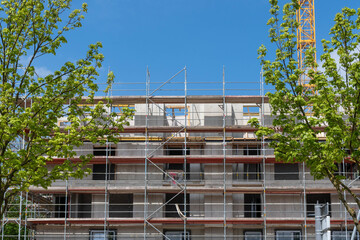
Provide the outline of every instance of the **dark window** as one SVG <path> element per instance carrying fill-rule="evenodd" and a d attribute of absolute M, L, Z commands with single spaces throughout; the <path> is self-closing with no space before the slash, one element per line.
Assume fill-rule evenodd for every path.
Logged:
<path fill-rule="evenodd" d="M 244 179 L 247 180 L 261 180 L 261 164 L 244 164 Z"/>
<path fill-rule="evenodd" d="M 256 230 L 253 230 L 249 231 L 244 231 L 244 240 L 262 240 L 262 231 L 260 230 L 254 231 Z"/>
<path fill-rule="evenodd" d="M 61 196 L 55 196 L 55 218 L 63 218 L 65 217 L 66 199 L 66 198 L 67 197 L 59 195 Z"/>
<path fill-rule="evenodd" d="M 246 146 L 238 145 L 234 145 L 233 148 L 233 155 L 237 155 L 252 156 L 261 155 L 261 146 L 257 145 L 253 146 Z"/>
<path fill-rule="evenodd" d="M 106 230 L 106 232 L 103 230 L 90 230 L 90 240 L 105 240 L 103 239 L 110 240 L 116 240 L 116 230 Z"/>
<path fill-rule="evenodd" d="M 277 230 L 276 233 L 276 240 L 301 240 L 301 231 L 297 230 Z"/>
<path fill-rule="evenodd" d="M 315 217 L 315 205 L 316 203 L 323 204 L 329 203 L 329 211 L 331 214 L 331 199 L 330 194 L 308 194 L 306 195 L 307 209 L 307 216 L 310 217 Z"/>
<path fill-rule="evenodd" d="M 351 163 L 338 163 L 337 166 L 337 171 L 334 172 L 335 175 L 339 175 L 344 176 L 348 179 L 355 179 L 358 174 L 357 171 L 355 164 Z"/>
<path fill-rule="evenodd" d="M 96 156 L 115 156 L 115 148 L 111 147 L 105 148 L 107 147 L 93 147 L 93 155 Z M 108 151 L 108 154 L 106 154 L 106 151 Z"/>
<path fill-rule="evenodd" d="M 245 147 L 243 150 L 243 154 L 247 156 L 259 155 L 261 154 L 261 150 L 260 146 L 248 146 L 250 147 Z"/>
<path fill-rule="evenodd" d="M 167 238 L 164 237 L 163 239 L 178 240 L 191 240 L 191 233 L 190 231 L 186 231 L 186 238 L 184 235 L 184 231 L 180 230 L 177 231 L 173 230 L 169 230 L 171 231 L 166 230 L 165 232 L 164 230 L 164 234 Z"/>
<path fill-rule="evenodd" d="M 106 170 L 106 164 L 93 164 L 93 180 L 105 180 Z M 114 180 L 115 178 L 115 165 L 113 164 L 109 164 L 107 165 L 108 167 L 107 171 L 108 175 L 107 180 Z"/>
<path fill-rule="evenodd" d="M 298 180 L 299 178 L 299 172 L 298 165 L 297 163 L 293 164 L 288 164 L 290 163 L 285 164 L 281 163 L 276 163 L 275 166 L 275 180 Z"/>
<path fill-rule="evenodd" d="M 133 194 L 110 194 L 109 203 L 109 217 L 127 218 L 131 218 L 133 215 Z"/>
<path fill-rule="evenodd" d="M 185 215 L 184 208 L 184 194 L 178 194 L 178 195 L 170 193 L 167 193 L 166 196 L 166 202 L 170 201 L 170 202 L 166 204 L 165 211 L 165 217 L 176 217 L 174 218 L 180 217 L 178 213 L 176 208 L 176 204 L 178 205 L 181 212 L 181 213 Z M 186 216 L 189 216 L 190 208 L 190 196 L 188 193 L 186 196 L 186 207 L 187 205 L 186 212 Z"/>
<path fill-rule="evenodd" d="M 169 147 L 165 149 L 166 153 L 166 155 L 174 156 L 177 155 L 185 155 L 185 149 L 181 148 L 180 148 Z M 186 155 L 190 155 L 190 150 L 188 147 L 186 150 Z"/>
<path fill-rule="evenodd" d="M 260 194 L 244 194 L 244 216 L 248 218 L 257 218 L 261 217 L 261 198 Z"/>
<path fill-rule="evenodd" d="M 180 163 L 167 163 L 169 164 L 165 164 L 164 169 L 171 177 L 178 181 L 180 181 L 184 180 L 185 174 L 184 164 Z M 179 148 L 169 147 L 165 149 L 166 153 L 166 155 L 173 156 L 185 155 L 185 149 L 181 148 Z M 186 164 L 186 179 L 189 180 L 190 178 L 190 164 Z M 190 150 L 188 147 L 186 150 L 186 155 L 190 155 Z M 164 175 L 164 179 L 168 179 L 171 180 L 171 179 L 168 175 Z"/>
<path fill-rule="evenodd" d="M 79 194 L 78 197 L 78 217 L 81 218 L 90 218 L 91 216 L 91 211 L 92 195 L 90 194 Z"/>

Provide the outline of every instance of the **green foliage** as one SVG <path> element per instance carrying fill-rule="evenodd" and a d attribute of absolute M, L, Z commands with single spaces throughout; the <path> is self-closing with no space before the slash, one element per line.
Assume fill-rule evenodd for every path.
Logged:
<path fill-rule="evenodd" d="M 273 140 L 271 145 L 275 150 L 276 159 L 286 162 L 305 162 L 315 179 L 329 178 L 338 192 L 340 200 L 346 205 L 342 191 L 350 193 L 360 208 L 360 201 L 343 182 L 341 176 L 334 174 L 337 169 L 336 164 L 341 162 L 348 157 L 360 170 L 360 120 L 359 116 L 360 112 L 360 10 L 345 8 L 335 16 L 334 25 L 330 31 L 330 40 L 322 40 L 323 53 L 320 58 L 320 67 L 314 58 L 316 49 L 310 48 L 306 51 L 305 64 L 305 70 L 298 67 L 297 54 L 297 31 L 296 12 L 299 8 L 298 1 L 294 0 L 284 5 L 281 12 L 277 1 L 270 0 L 272 16 L 268 22 L 269 28 L 269 38 L 276 46 L 275 56 L 273 60 L 268 60 L 268 50 L 264 45 L 259 48 L 258 53 L 264 72 L 265 83 L 275 86 L 275 92 L 267 93 L 271 107 L 272 114 L 275 118 L 272 128 L 262 127 L 255 119 L 250 122 L 253 126 L 260 127 L 257 136 L 267 136 Z M 304 73 L 309 77 L 312 88 L 299 84 L 300 76 Z M 354 212 L 351 208 L 345 205 L 350 214 L 356 219 Z M 319 141 L 323 131 L 326 135 L 326 139 Z"/>
<path fill-rule="evenodd" d="M 25 1 L 9 0 L 3 0 L 0 9 L 0 160 L 0 192 L 1 216 L 7 208 L 10 200 L 21 191 L 28 191 L 30 186 L 49 187 L 53 181 L 71 177 L 80 178 L 89 171 L 83 168 L 92 156 L 81 156 L 82 162 L 74 163 L 69 160 L 49 170 L 47 166 L 55 158 L 63 158 L 68 159 L 75 156 L 74 147 L 81 146 L 84 140 L 95 142 L 99 139 L 107 139 L 112 142 L 116 142 L 115 134 L 122 130 L 123 126 L 132 115 L 132 110 L 125 108 L 120 116 L 108 111 L 111 106 L 111 99 L 106 99 L 102 102 L 95 102 L 94 97 L 99 88 L 96 83 L 97 71 L 102 65 L 104 57 L 100 52 L 101 42 L 90 45 L 85 57 L 75 62 L 67 62 L 56 71 L 44 77 L 38 77 L 36 73 L 36 60 L 40 57 L 48 54 L 55 55 L 58 49 L 68 43 L 64 34 L 81 26 L 81 22 L 87 10 L 87 5 L 83 4 L 80 9 L 71 10 L 71 0 L 29 0 Z M 58 126 L 58 119 L 64 119 L 71 123 L 65 127 Z M 114 78 L 113 73 L 109 73 L 107 82 L 110 86 Z"/>

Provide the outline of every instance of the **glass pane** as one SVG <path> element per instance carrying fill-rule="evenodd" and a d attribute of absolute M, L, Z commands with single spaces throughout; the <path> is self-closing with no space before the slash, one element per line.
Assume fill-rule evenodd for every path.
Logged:
<path fill-rule="evenodd" d="M 261 237 L 262 233 L 260 232 L 245 232 L 245 240 L 260 240 L 262 239 L 262 235 Z"/>
<path fill-rule="evenodd" d="M 176 231 L 167 231 L 165 234 L 165 236 L 172 240 L 190 240 L 190 234 L 188 231 L 186 234 L 186 238 L 184 238 L 184 232 Z"/>
<path fill-rule="evenodd" d="M 301 240 L 301 235 L 300 231 L 276 231 L 276 240 Z"/>
<path fill-rule="evenodd" d="M 348 238 L 346 238 L 346 232 L 344 231 L 332 231 L 332 240 L 344 240 L 351 239 L 351 237 L 352 231 L 348 231 Z M 355 239 L 358 239 L 356 236 Z"/>
<path fill-rule="evenodd" d="M 104 240 L 104 238 L 110 240 L 115 240 L 115 232 L 113 231 L 107 231 L 107 238 L 105 238 L 104 233 L 104 231 L 98 230 L 96 231 L 91 231 L 91 238 L 89 239 L 94 240 Z"/>

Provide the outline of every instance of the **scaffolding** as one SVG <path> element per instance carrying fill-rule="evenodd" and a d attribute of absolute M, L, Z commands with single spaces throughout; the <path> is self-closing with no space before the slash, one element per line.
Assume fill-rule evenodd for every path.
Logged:
<path fill-rule="evenodd" d="M 188 78 L 188 70 L 186 66 L 165 81 L 150 82 L 150 70 L 146 69 L 145 95 L 137 83 L 115 83 L 108 96 L 113 100 L 107 112 L 116 112 L 121 116 L 121 108 L 127 106 L 136 110 L 134 120 L 118 135 L 119 143 L 115 144 L 106 140 L 105 144 L 86 143 L 77 150 L 78 156 L 68 160 L 80 162 L 80 155 L 94 154 L 89 166 L 94 172 L 83 180 L 75 179 L 56 181 L 48 190 L 32 186 L 29 193 L 19 195 L 18 212 L 8 212 L 2 219 L 2 240 L 15 236 L 4 236 L 4 225 L 14 223 L 18 225 L 17 239 L 192 239 L 281 239 L 291 235 L 291 239 L 315 239 L 313 210 L 315 201 L 331 201 L 333 235 L 348 237 L 353 223 L 343 206 L 335 198 L 335 191 L 327 180 L 314 181 L 304 164 L 284 164 L 275 162 L 274 151 L 268 147 L 269 140 L 265 138 L 257 139 L 254 133 L 256 129 L 246 123 L 254 117 L 259 119 L 262 126 L 271 126 L 272 118 L 266 92 L 273 91 L 265 86 L 262 74 L 256 88 L 251 82 L 226 81 L 224 67 L 220 82 L 191 82 Z M 345 160 L 338 170 L 352 186 L 354 192 L 360 193 L 360 185 L 357 181 L 359 173 Z M 49 168 L 66 160 L 59 158 L 49 164 Z M 189 87 L 199 83 L 207 88 L 197 89 Z M 65 126 L 67 119 L 59 119 L 59 126 Z M 129 95 L 112 95 L 120 90 Z M 133 90 L 142 94 L 128 94 Z M 99 101 L 105 98 L 99 96 L 94 99 Z M 123 86 L 134 87 L 129 89 Z"/>

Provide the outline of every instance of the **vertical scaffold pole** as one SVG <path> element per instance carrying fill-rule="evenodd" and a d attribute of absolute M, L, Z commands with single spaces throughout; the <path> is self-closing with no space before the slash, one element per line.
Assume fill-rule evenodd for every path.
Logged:
<path fill-rule="evenodd" d="M 22 217 L 22 208 L 23 192 L 21 192 L 20 195 L 19 211 L 18 227 L 18 240 L 22 239 L 21 238 L 21 233 Z"/>
<path fill-rule="evenodd" d="M 105 185 L 104 204 L 104 240 L 108 239 L 107 225 L 108 225 L 107 221 L 108 215 L 109 199 L 108 188 L 108 180 L 110 179 L 110 175 L 109 170 L 110 170 L 109 157 L 109 149 L 111 152 L 111 148 L 109 145 L 109 140 L 107 135 L 106 139 L 106 143 L 105 145 L 106 151 L 106 155 L 105 174 Z M 110 98 L 110 94 L 112 87 L 111 85 L 110 88 L 107 93 L 107 97 Z M 110 105 L 108 110 L 110 115 L 112 111 L 112 105 Z M 110 68 L 109 71 L 110 73 Z M 109 99 L 108 102 L 109 104 Z"/>
<path fill-rule="evenodd" d="M 67 238 L 67 219 L 68 221 L 67 217 L 68 201 L 68 179 L 66 179 L 66 184 L 65 201 L 65 208 L 64 225 L 64 240 L 68 239 Z M 70 135 L 70 130 L 68 130 L 67 135 L 68 133 L 68 138 Z M 69 101 L 69 105 L 71 105 L 71 98 Z M 69 157 L 67 157 L 67 160 L 70 161 Z"/>
<path fill-rule="evenodd" d="M 108 138 L 106 138 L 106 142 L 105 146 L 106 150 L 106 156 L 105 173 L 105 185 L 104 202 L 104 240 L 108 239 L 107 238 L 107 223 L 108 205 L 108 180 L 109 170 L 108 172 L 109 164 L 109 158 L 108 160 L 109 152 L 109 145 Z"/>
<path fill-rule="evenodd" d="M 303 177 L 303 206 L 304 222 L 304 240 L 307 240 L 307 216 L 306 211 L 307 207 L 306 198 L 306 177 L 305 168 L 305 164 L 303 161 L 302 165 Z"/>
<path fill-rule="evenodd" d="M 27 219 L 28 215 L 27 217 L 28 211 L 28 192 L 26 192 L 25 203 L 25 212 L 24 227 L 24 240 L 27 238 Z"/>
<path fill-rule="evenodd" d="M 146 240 L 147 236 L 147 222 L 148 202 L 148 191 L 147 193 L 148 181 L 147 175 L 148 167 L 148 144 L 149 140 L 148 135 L 148 124 L 149 104 L 150 83 L 150 76 L 149 69 L 147 66 L 146 79 L 146 103 L 145 128 L 145 149 L 144 174 L 144 240 Z"/>
<path fill-rule="evenodd" d="M 265 240 L 267 239 L 267 226 L 266 197 L 266 157 L 265 144 L 265 140 L 263 136 L 261 139 L 261 150 L 263 158 L 262 160 L 263 182 L 263 209 L 264 227 L 264 231 L 263 235 Z M 263 69 L 261 69 L 260 76 L 260 93 L 262 101 L 261 106 L 261 125 L 264 126 L 265 124 L 265 115 L 264 110 L 265 112 L 265 105 L 264 107 L 265 101 L 265 93 L 264 88 L 263 73 Z"/>
<path fill-rule="evenodd" d="M 66 179 L 66 185 L 65 200 L 65 208 L 64 223 L 64 240 L 68 239 L 67 238 L 67 216 L 68 200 L 68 179 Z"/>
<path fill-rule="evenodd" d="M 223 104 L 223 215 L 224 219 L 223 232 L 224 237 L 223 235 L 224 240 L 228 239 L 227 238 L 227 231 L 226 212 L 226 111 L 225 92 L 225 67 L 223 66 L 222 86 Z"/>
<path fill-rule="evenodd" d="M 184 121 L 184 174 L 185 172 L 184 181 L 184 214 L 186 217 L 184 220 L 184 239 L 188 240 L 187 239 L 187 217 L 189 217 L 187 213 L 187 179 L 188 175 L 187 170 L 188 172 L 187 165 L 187 121 L 188 117 L 187 98 L 187 70 L 185 65 L 184 72 Z M 190 203 L 190 198 L 189 201 Z"/>

